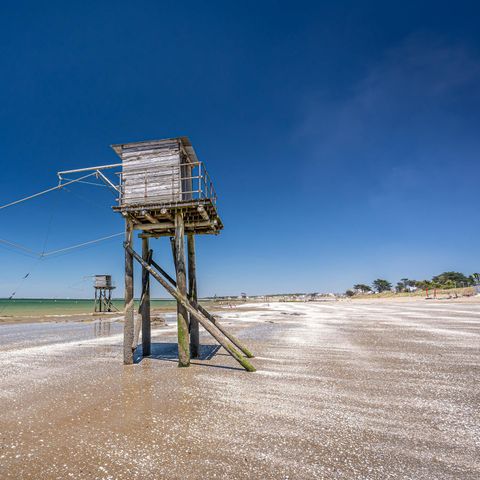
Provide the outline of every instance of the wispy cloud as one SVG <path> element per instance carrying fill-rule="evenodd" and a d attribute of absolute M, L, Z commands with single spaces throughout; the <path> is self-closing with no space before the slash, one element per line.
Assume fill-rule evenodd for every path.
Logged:
<path fill-rule="evenodd" d="M 423 187 L 422 179 L 428 178 L 429 182 L 440 181 L 439 171 L 459 163 L 466 168 L 477 163 L 480 150 L 476 121 L 480 120 L 480 56 L 463 45 L 448 45 L 440 40 L 423 35 L 414 35 L 387 51 L 381 60 L 367 68 L 365 74 L 339 96 L 334 97 L 328 92 L 315 93 L 305 108 L 304 120 L 297 132 L 298 137 L 311 148 L 311 157 L 318 166 L 334 175 L 348 167 L 353 174 L 359 170 L 371 177 L 363 179 L 373 201 L 379 201 L 379 196 L 400 194 Z"/>

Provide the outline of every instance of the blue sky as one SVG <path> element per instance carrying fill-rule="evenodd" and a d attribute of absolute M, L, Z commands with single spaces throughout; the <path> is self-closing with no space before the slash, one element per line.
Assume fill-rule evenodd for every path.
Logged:
<path fill-rule="evenodd" d="M 379 276 L 395 282 L 401 277 L 426 278 L 445 270 L 478 271 L 479 203 L 480 40 L 477 20 L 480 8 L 473 2 L 346 2 L 147 2 L 4 2 L 0 8 L 0 57 L 2 61 L 0 117 L 0 205 L 55 184 L 57 170 L 117 162 L 109 144 L 186 135 L 190 137 L 201 160 L 205 161 L 216 186 L 225 229 L 218 237 L 206 236 L 197 240 L 200 295 L 302 291 L 343 291 L 354 283 L 369 283 Z M 114 198 L 104 189 L 80 185 L 0 212 L 0 238 L 20 243 L 36 251 L 51 250 L 122 231 L 122 219 L 110 210 Z M 0 298 L 17 291 L 17 297 L 90 297 L 90 274 L 111 272 L 122 294 L 123 255 L 121 237 L 42 262 L 0 245 Z M 154 243 L 159 261 L 171 269 L 169 245 L 162 239 Z M 154 286 L 154 296 L 165 296 L 160 287 Z"/>

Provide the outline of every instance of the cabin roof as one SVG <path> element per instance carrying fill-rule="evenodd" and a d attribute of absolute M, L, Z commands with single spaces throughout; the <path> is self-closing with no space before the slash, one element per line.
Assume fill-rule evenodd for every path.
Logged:
<path fill-rule="evenodd" d="M 180 141 L 186 152 L 191 162 L 198 162 L 198 159 L 189 138 L 185 136 L 180 137 L 176 137 L 164 139 L 144 141 L 137 142 L 133 142 L 121 144 L 115 144 L 111 145 L 112 149 L 121 157 L 123 150 L 127 148 L 131 149 L 135 149 L 137 146 L 139 149 L 143 149 L 146 147 L 159 147 L 165 144 L 170 143 L 173 141 Z"/>

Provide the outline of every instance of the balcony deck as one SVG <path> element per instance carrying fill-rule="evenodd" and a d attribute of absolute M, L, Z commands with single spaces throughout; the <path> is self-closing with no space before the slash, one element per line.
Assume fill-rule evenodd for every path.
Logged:
<path fill-rule="evenodd" d="M 203 199 L 194 199 L 170 202 L 145 203 L 112 207 L 113 210 L 119 212 L 124 216 L 129 218 L 134 223 L 134 229 L 142 231 L 144 236 L 152 237 L 173 236 L 175 232 L 175 225 L 174 220 L 176 211 L 180 211 L 184 214 L 185 234 L 218 234 L 223 228 L 223 224 L 218 214 L 215 203 L 209 198 Z"/>
<path fill-rule="evenodd" d="M 119 205 L 112 208 L 115 212 L 119 212 L 125 217 L 130 219 L 134 225 L 134 229 L 142 231 L 144 236 L 154 237 L 173 236 L 175 229 L 174 218 L 177 211 L 184 213 L 185 234 L 218 234 L 223 228 L 223 224 L 219 216 L 216 205 L 217 195 L 203 162 L 191 161 L 188 169 L 183 170 L 181 176 L 176 179 L 177 188 L 169 189 L 164 194 L 160 189 L 160 196 L 155 189 L 156 195 L 152 195 L 149 187 L 150 171 L 140 172 L 144 187 L 145 195 L 132 198 L 130 191 L 126 202 L 124 199 L 123 178 L 121 174 Z"/>

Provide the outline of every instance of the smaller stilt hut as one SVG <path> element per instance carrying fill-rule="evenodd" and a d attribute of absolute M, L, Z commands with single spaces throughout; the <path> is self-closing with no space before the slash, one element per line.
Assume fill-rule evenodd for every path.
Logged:
<path fill-rule="evenodd" d="M 94 312 L 111 312 L 118 309 L 113 305 L 111 297 L 112 296 L 112 292 L 116 287 L 112 285 L 112 280 L 111 275 L 95 275 L 94 285 L 95 295 Z"/>

